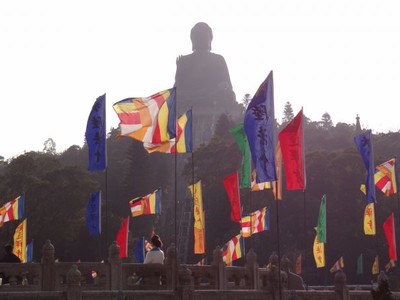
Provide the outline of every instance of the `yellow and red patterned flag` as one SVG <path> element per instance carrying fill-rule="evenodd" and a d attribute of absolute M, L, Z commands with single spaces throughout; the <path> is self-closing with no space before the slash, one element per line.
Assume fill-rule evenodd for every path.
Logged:
<path fill-rule="evenodd" d="M 21 262 L 26 263 L 26 229 L 27 223 L 26 219 L 24 219 L 21 224 L 18 225 L 15 231 L 14 236 L 14 242 L 13 253 L 20 258 Z"/>
<path fill-rule="evenodd" d="M 376 234 L 375 215 L 374 207 L 374 203 L 368 203 L 365 209 L 364 218 L 364 231 L 365 235 L 374 235 Z"/>
<path fill-rule="evenodd" d="M 189 186 L 189 189 L 191 193 L 193 198 L 194 208 L 194 254 L 204 254 L 205 252 L 204 232 L 205 226 L 204 219 L 204 215 L 202 199 L 201 180 L 194 184 Z"/>
<path fill-rule="evenodd" d="M 324 243 L 319 242 L 317 235 L 316 236 L 314 242 L 313 248 L 313 252 L 316 265 L 317 268 L 325 267 L 325 260 L 324 247 Z"/>

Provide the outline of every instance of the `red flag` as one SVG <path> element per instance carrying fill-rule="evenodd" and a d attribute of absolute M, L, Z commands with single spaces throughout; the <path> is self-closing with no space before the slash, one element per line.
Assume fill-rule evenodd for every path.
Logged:
<path fill-rule="evenodd" d="M 231 174 L 231 175 L 226 176 L 223 180 L 224 185 L 230 201 L 231 205 L 231 220 L 235 222 L 241 222 L 240 196 L 239 193 L 238 174 L 237 170 L 236 172 Z"/>
<path fill-rule="evenodd" d="M 282 157 L 283 157 L 284 167 L 286 178 L 286 184 L 287 190 L 305 189 L 305 170 L 303 152 L 303 110 L 301 110 L 292 121 L 289 122 L 281 131 L 278 136 L 281 147 Z"/>
<path fill-rule="evenodd" d="M 129 217 L 126 217 L 122 222 L 116 238 L 117 244 L 119 245 L 120 249 L 120 258 L 128 257 L 127 256 L 128 234 L 129 228 Z"/>
<path fill-rule="evenodd" d="M 296 262 L 295 271 L 297 275 L 300 275 L 301 274 L 302 266 L 302 254 L 299 254 L 297 258 L 296 257 Z"/>
<path fill-rule="evenodd" d="M 396 242 L 395 235 L 394 218 L 394 214 L 392 213 L 387 219 L 384 223 L 383 226 L 387 242 L 388 242 L 388 248 L 389 256 L 390 260 L 395 261 L 397 261 L 397 257 Z"/>

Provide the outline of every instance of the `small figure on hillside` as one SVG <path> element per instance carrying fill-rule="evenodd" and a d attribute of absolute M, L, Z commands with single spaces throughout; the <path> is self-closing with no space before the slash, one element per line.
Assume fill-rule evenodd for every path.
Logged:
<path fill-rule="evenodd" d="M 152 246 L 152 249 L 148 252 L 147 253 L 144 262 L 144 264 L 154 263 L 158 263 L 163 264 L 164 262 L 164 252 L 160 249 L 163 245 L 161 240 L 159 236 L 155 235 L 151 238 L 150 242 Z"/>
<path fill-rule="evenodd" d="M 383 271 L 381 271 L 378 277 L 378 288 L 376 289 L 372 289 L 371 292 L 372 296 L 374 300 L 390 300 L 394 299 L 390 290 L 388 282 L 388 279 L 386 275 Z"/>
<path fill-rule="evenodd" d="M 5 249 L 5 254 L 3 258 L 2 258 L 0 262 L 3 263 L 21 263 L 21 261 L 19 257 L 13 253 L 13 246 L 9 244 L 7 244 L 4 249 Z"/>

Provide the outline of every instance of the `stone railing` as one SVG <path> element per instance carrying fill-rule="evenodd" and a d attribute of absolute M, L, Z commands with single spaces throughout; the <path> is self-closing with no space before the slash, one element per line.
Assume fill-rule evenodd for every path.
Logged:
<path fill-rule="evenodd" d="M 282 257 L 280 271 L 277 266 L 278 258 L 275 254 L 271 255 L 268 267 L 262 269 L 258 266 L 256 254 L 251 249 L 246 256 L 246 263 L 244 267 L 227 267 L 222 260 L 222 251 L 217 247 L 214 251 L 211 265 L 204 266 L 188 265 L 181 265 L 174 245 L 167 249 L 165 264 L 146 264 L 122 263 L 119 256 L 120 250 L 115 241 L 109 248 L 108 262 L 102 263 L 88 263 L 56 262 L 54 258 L 54 247 L 48 240 L 42 248 L 42 258 L 41 263 L 18 264 L 14 263 L 0 263 L 0 273 L 3 278 L 3 283 L 0 287 L 0 299 L 26 299 L 26 295 L 36 298 L 41 298 L 44 292 L 50 299 L 117 299 L 116 293 L 130 294 L 140 292 L 141 297 L 145 297 L 147 290 L 151 299 L 162 298 L 175 299 L 218 299 L 219 292 L 224 293 L 238 293 L 242 295 L 240 299 L 279 299 L 284 296 L 296 299 L 317 299 L 322 296 L 326 299 L 352 299 L 349 295 L 358 293 L 356 299 L 362 299 L 367 296 L 367 291 L 350 292 L 346 285 L 346 275 L 342 272 L 337 272 L 335 276 L 335 285 L 332 291 L 305 291 L 302 279 L 289 271 L 287 257 Z"/>

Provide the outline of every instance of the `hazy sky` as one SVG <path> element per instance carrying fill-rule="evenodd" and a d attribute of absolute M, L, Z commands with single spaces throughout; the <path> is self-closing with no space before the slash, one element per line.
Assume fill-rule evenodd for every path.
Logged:
<path fill-rule="evenodd" d="M 328 112 L 334 122 L 354 123 L 356 114 L 360 114 L 362 126 L 375 132 L 398 131 L 400 127 L 399 117 L 400 99 L 400 1 L 348 1 L 295 0 L 281 1 L 256 0 L 246 1 L 223 0 L 181 1 L 117 1 L 85 0 L 51 1 L 14 0 L 0 2 L 0 142 L 0 154 L 7 159 L 28 150 L 41 151 L 45 140 L 52 137 L 57 145 L 57 151 L 62 151 L 74 144 L 83 145 L 87 118 L 96 97 L 107 93 L 107 127 L 118 127 L 118 119 L 112 108 L 112 104 L 127 97 L 146 96 L 173 86 L 177 56 L 191 53 L 190 30 L 198 21 L 207 22 L 213 30 L 214 38 L 211 51 L 223 55 L 228 65 L 233 86 L 239 101 L 246 92 L 253 95 L 270 70 L 274 70 L 275 116 L 281 122 L 285 101 L 291 102 L 295 113 L 303 106 L 305 115 L 315 121 L 320 120 L 323 113 Z"/>

